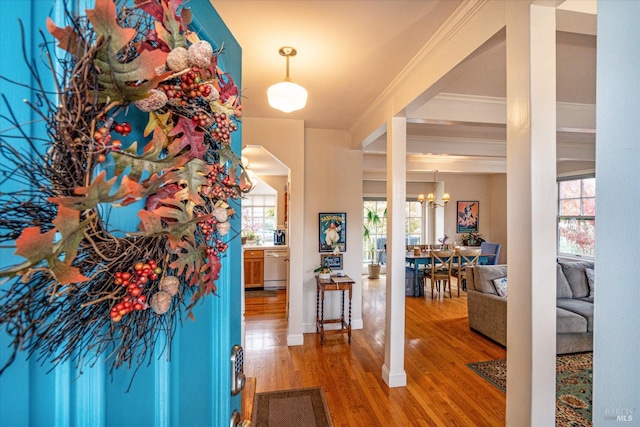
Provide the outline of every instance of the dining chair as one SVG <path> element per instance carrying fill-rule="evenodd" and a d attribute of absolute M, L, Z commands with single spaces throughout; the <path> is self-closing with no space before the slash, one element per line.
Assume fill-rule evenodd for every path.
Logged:
<path fill-rule="evenodd" d="M 442 285 L 443 293 L 446 297 L 446 288 L 448 283 L 449 287 L 450 297 L 452 297 L 451 288 L 451 268 L 454 252 L 449 250 L 442 251 L 436 250 L 430 251 L 431 261 L 429 268 L 425 272 L 425 280 L 429 277 L 431 284 L 431 294 L 432 300 L 434 295 L 434 287 L 440 292 L 441 283 Z"/>
<path fill-rule="evenodd" d="M 458 298 L 460 295 L 460 288 L 462 287 L 463 291 L 466 291 L 466 267 L 478 265 L 479 258 L 482 253 L 481 248 L 466 248 L 464 249 L 459 249 L 458 252 L 457 262 L 452 267 L 452 276 L 457 278 L 457 286 Z"/>
<path fill-rule="evenodd" d="M 498 259 L 500 251 L 501 245 L 500 243 L 488 242 L 482 242 L 480 247 L 483 255 L 487 255 L 488 262 L 485 264 L 490 265 L 498 265 Z"/>

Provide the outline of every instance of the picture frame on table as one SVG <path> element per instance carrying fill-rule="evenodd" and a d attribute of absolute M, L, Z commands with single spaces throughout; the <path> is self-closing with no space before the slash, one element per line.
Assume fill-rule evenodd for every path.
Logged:
<path fill-rule="evenodd" d="M 479 201 L 457 201 L 457 218 L 456 222 L 457 226 L 457 233 L 466 233 L 477 232 L 479 228 Z"/>
<path fill-rule="evenodd" d="M 346 244 L 346 213 L 319 213 L 319 252 L 332 252 L 336 251 L 341 252 L 345 252 L 347 247 Z"/>

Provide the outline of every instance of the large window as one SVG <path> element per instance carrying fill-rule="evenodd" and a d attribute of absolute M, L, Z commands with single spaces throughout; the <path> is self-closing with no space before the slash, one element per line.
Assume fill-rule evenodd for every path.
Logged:
<path fill-rule="evenodd" d="M 594 257 L 595 241 L 595 177 L 582 178 L 558 181 L 559 204 L 558 209 L 558 254 L 563 255 L 572 255 Z"/>
<path fill-rule="evenodd" d="M 386 264 L 386 254 L 381 251 L 386 243 L 386 236 L 387 232 L 385 212 L 387 205 L 386 200 L 365 200 L 363 204 L 363 224 L 367 225 L 367 220 L 369 211 L 376 212 L 380 218 L 384 218 L 382 226 L 370 229 L 370 239 L 364 242 L 363 249 L 363 258 L 366 264 L 376 257 L 380 253 L 380 263 Z M 416 201 L 406 201 L 406 208 L 405 237 L 405 244 L 420 244 L 423 228 L 422 205 Z"/>
<path fill-rule="evenodd" d="M 255 237 L 258 243 L 273 242 L 273 234 L 276 227 L 276 195 L 246 195 L 242 202 L 242 235 L 251 238 Z"/>

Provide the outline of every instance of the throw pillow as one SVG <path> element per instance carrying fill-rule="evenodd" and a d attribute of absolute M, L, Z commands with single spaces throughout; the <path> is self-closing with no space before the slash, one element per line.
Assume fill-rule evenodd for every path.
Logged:
<path fill-rule="evenodd" d="M 496 289 L 498 295 L 502 297 L 507 297 L 507 277 L 501 277 L 503 278 L 498 278 L 493 280 L 493 283 Z"/>
<path fill-rule="evenodd" d="M 595 283 L 595 274 L 594 269 L 588 268 L 586 268 L 585 271 L 586 274 L 589 287 L 589 297 L 594 297 Z"/>

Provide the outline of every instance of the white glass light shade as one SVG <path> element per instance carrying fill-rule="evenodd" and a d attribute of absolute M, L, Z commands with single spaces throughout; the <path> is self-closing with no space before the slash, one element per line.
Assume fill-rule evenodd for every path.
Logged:
<path fill-rule="evenodd" d="M 299 85 L 290 81 L 283 81 L 270 86 L 267 91 L 268 101 L 272 107 L 287 113 L 299 110 L 305 107 L 308 95 L 306 89 Z"/>
<path fill-rule="evenodd" d="M 451 198 L 449 193 L 444 193 L 442 196 L 442 200 L 445 204 L 449 202 Z"/>
<path fill-rule="evenodd" d="M 435 202 L 436 198 L 434 193 L 429 193 L 427 196 L 427 202 Z"/>

